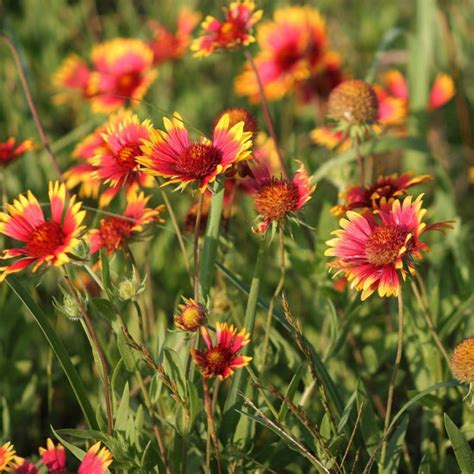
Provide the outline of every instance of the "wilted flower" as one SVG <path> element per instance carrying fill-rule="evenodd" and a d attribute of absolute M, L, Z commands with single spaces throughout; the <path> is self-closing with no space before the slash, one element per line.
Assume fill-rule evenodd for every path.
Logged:
<path fill-rule="evenodd" d="M 455 378 L 462 382 L 466 382 L 470 384 L 474 383 L 474 337 L 471 337 L 464 340 L 455 347 L 451 360 L 451 367 Z"/>
<path fill-rule="evenodd" d="M 106 132 L 102 134 L 104 145 L 95 149 L 96 154 L 89 162 L 96 168 L 93 176 L 111 187 L 108 192 L 102 195 L 99 202 L 101 206 L 105 205 L 123 188 L 128 190 L 137 185 L 151 187 L 153 183 L 151 177 L 145 174 L 139 167 L 139 159 L 142 154 L 141 147 L 153 129 L 150 121 L 146 120 L 141 123 L 136 115 L 128 112 L 123 112 L 111 118 Z"/>
<path fill-rule="evenodd" d="M 270 175 L 267 169 L 263 168 L 259 170 L 255 168 L 253 170 L 255 178 L 253 194 L 255 208 L 262 220 L 257 226 L 255 232 L 264 232 L 272 222 L 280 223 L 287 217 L 297 212 L 309 201 L 316 186 L 311 184 L 310 179 L 304 165 L 300 162 L 300 166 L 295 174 L 293 180 L 282 178 L 276 178 Z"/>
<path fill-rule="evenodd" d="M 178 16 L 176 33 L 172 32 L 161 24 L 155 21 L 149 22 L 154 34 L 153 40 L 148 43 L 153 52 L 153 64 L 158 65 L 167 61 L 179 59 L 184 56 L 192 40 L 191 34 L 199 22 L 201 15 L 186 7 L 180 9 Z"/>
<path fill-rule="evenodd" d="M 213 377 L 226 378 L 233 374 L 234 369 L 243 367 L 249 364 L 253 357 L 242 356 L 238 355 L 239 351 L 250 342 L 249 335 L 243 328 L 239 333 L 233 325 L 228 326 L 226 323 L 216 323 L 216 343 L 214 345 L 208 331 L 205 327 L 201 327 L 201 333 L 207 347 L 202 350 L 192 349 L 191 354 L 196 364 L 201 368 L 202 374 L 205 378 Z"/>
<path fill-rule="evenodd" d="M 360 208 L 379 209 L 382 202 L 385 204 L 390 203 L 396 198 L 406 195 L 406 190 L 411 187 L 433 179 L 429 175 L 413 176 L 408 172 L 400 175 L 394 174 L 390 176 L 380 176 L 375 183 L 370 186 L 353 186 L 349 188 L 341 194 L 342 203 L 333 207 L 330 211 L 337 216 L 341 216 L 349 210 L 362 209 Z"/>
<path fill-rule="evenodd" d="M 262 16 L 263 12 L 262 10 L 255 11 L 255 4 L 253 0 L 237 0 L 231 3 L 229 7 L 224 9 L 225 17 L 223 22 L 211 16 L 207 16 L 201 26 L 203 30 L 203 35 L 192 42 L 191 48 L 195 53 L 195 57 L 203 57 L 208 56 L 217 49 L 228 49 L 243 45 L 245 46 L 256 40 L 249 32 Z"/>
<path fill-rule="evenodd" d="M 13 467 L 14 463 L 15 454 L 15 450 L 13 446 L 9 441 L 0 446 L 0 472 L 7 471 Z"/>
<path fill-rule="evenodd" d="M 43 211 L 37 200 L 29 190 L 25 196 L 21 194 L 13 204 L 7 204 L 7 213 L 0 213 L 0 233 L 24 243 L 23 247 L 8 249 L 3 251 L 2 259 L 20 258 L 13 263 L 0 268 L 0 282 L 8 275 L 22 270 L 30 265 L 34 265 L 33 271 L 37 270 L 42 264 L 60 266 L 70 261 L 69 255 L 79 242 L 80 236 L 84 228 L 81 224 L 85 216 L 85 211 L 81 211 L 81 203 L 75 203 L 75 195 L 67 201 L 65 184 L 49 182 L 49 195 L 51 214 L 51 218 L 45 219 Z"/>
<path fill-rule="evenodd" d="M 328 116 L 337 121 L 353 125 L 358 125 L 371 124 L 376 120 L 378 111 L 378 103 L 377 96 L 372 86 L 364 81 L 360 80 L 347 80 L 338 85 L 331 93 L 329 97 L 328 108 Z"/>
<path fill-rule="evenodd" d="M 340 221 L 341 229 L 333 232 L 337 237 L 326 242 L 329 247 L 324 254 L 336 258 L 328 266 L 342 272 L 355 289 L 361 292 L 361 299 L 364 300 L 376 290 L 381 297 L 398 296 L 401 286 L 400 277 L 405 281 L 407 273 L 415 274 L 415 261 L 422 259 L 422 251 L 428 251 L 428 246 L 420 240 L 421 235 L 428 230 L 439 230 L 450 226 L 450 222 L 441 222 L 427 226 L 422 220 L 427 211 L 422 208 L 422 194 L 413 203 L 411 196 L 406 197 L 403 202 L 395 200 L 391 206 L 381 206 L 376 215 L 366 211 L 362 215 L 352 211 L 348 211 L 345 218 Z"/>
<path fill-rule="evenodd" d="M 0 142 L 0 167 L 5 167 L 25 153 L 33 149 L 33 141 L 29 139 L 22 142 L 16 145 L 16 140 L 14 137 L 10 137 L 6 142 Z"/>
<path fill-rule="evenodd" d="M 235 163 L 250 158 L 251 132 L 244 132 L 244 123 L 240 122 L 231 128 L 228 114 L 223 115 L 214 129 L 212 141 L 205 139 L 197 141 L 192 141 L 180 115 L 175 113 L 172 121 L 165 117 L 164 122 L 166 131 L 155 130 L 151 132 L 149 140 L 145 140 L 144 144 L 141 148 L 144 155 L 137 160 L 144 166 L 144 170 L 152 175 L 162 176 L 168 179 L 167 184 L 180 183 L 178 187 L 182 189 L 192 182 L 197 182 L 201 193 L 205 191 L 208 185 L 214 181 L 218 175 L 222 174 Z"/>
<path fill-rule="evenodd" d="M 127 206 L 122 216 L 113 216 L 104 218 L 100 220 L 99 229 L 90 230 L 91 255 L 104 248 L 107 254 L 111 254 L 130 242 L 132 238 L 136 238 L 143 231 L 144 226 L 153 222 L 164 222 L 160 217 L 160 213 L 164 208 L 164 206 L 159 206 L 155 208 L 148 208 L 146 206 L 151 196 L 145 197 L 144 193 L 138 193 L 134 190 L 127 195 Z"/>
<path fill-rule="evenodd" d="M 192 332 L 198 331 L 205 323 L 207 315 L 207 311 L 205 306 L 197 302 L 193 299 L 189 298 L 190 299 L 185 299 L 184 304 L 180 304 L 178 307 L 179 311 L 174 317 L 175 326 L 185 331 Z"/>
<path fill-rule="evenodd" d="M 309 6 L 294 6 L 275 10 L 273 21 L 267 21 L 258 26 L 257 41 L 261 50 L 257 55 L 254 61 L 267 98 L 271 100 L 277 100 L 296 88 L 301 83 L 310 79 L 312 75 L 317 74 L 325 56 L 326 40 L 326 32 L 325 23 L 318 11 Z M 236 79 L 235 86 L 237 94 L 247 96 L 253 101 L 259 101 L 260 97 L 258 83 L 252 67 L 247 63 L 243 71 Z"/>

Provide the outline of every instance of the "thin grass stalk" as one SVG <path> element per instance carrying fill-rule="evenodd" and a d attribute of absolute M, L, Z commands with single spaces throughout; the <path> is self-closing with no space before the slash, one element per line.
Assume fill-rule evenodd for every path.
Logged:
<path fill-rule="evenodd" d="M 380 460 L 379 471 L 383 473 L 388 442 L 388 432 L 390 425 L 396 379 L 401 362 L 403 351 L 404 314 L 403 303 L 402 290 L 400 289 L 398 297 L 398 313 L 399 325 L 396 356 L 394 366 L 388 391 L 386 412 L 385 416 L 384 425 L 383 441 Z"/>
<path fill-rule="evenodd" d="M 289 176 L 287 168 L 279 147 L 278 142 L 271 117 L 269 110 L 268 102 L 260 76 L 257 68 L 252 56 L 250 52 L 244 49 L 244 54 L 250 65 L 255 75 L 258 86 L 264 120 L 266 125 L 270 136 L 272 138 L 282 171 L 283 176 L 287 179 L 289 179 Z"/>
<path fill-rule="evenodd" d="M 35 104 L 26 77 L 17 49 L 9 36 L 4 32 L 0 32 L 0 36 L 9 48 L 15 61 L 26 99 L 43 145 L 49 156 L 58 180 L 62 183 L 64 183 L 64 179 L 56 156 L 51 146 Z"/>
<path fill-rule="evenodd" d="M 99 358 L 102 367 L 105 396 L 107 420 L 108 433 L 112 435 L 113 429 L 113 415 L 110 385 L 109 373 L 106 359 L 100 345 L 98 337 L 94 327 L 83 304 L 71 283 L 68 274 L 65 268 L 63 276 L 65 283 L 70 294 L 74 299 L 79 309 L 90 336 L 90 341 Z"/>
<path fill-rule="evenodd" d="M 264 337 L 262 361 L 260 370 L 262 374 L 264 374 L 270 337 L 271 325 L 273 317 L 273 312 L 276 300 L 283 289 L 285 281 L 286 272 L 285 263 L 284 232 L 284 226 L 283 221 L 279 223 L 279 247 L 280 269 L 280 278 L 269 305 L 265 326 L 265 333 Z"/>
<path fill-rule="evenodd" d="M 218 437 L 213 417 L 213 409 L 212 398 L 211 398 L 207 379 L 206 377 L 202 377 L 203 388 L 205 405 L 205 409 L 208 421 L 208 432 L 209 432 L 213 442 L 215 451 L 217 465 L 219 474 L 222 474 L 222 469 Z M 206 472 L 210 472 L 210 449 L 206 449 Z"/>
<path fill-rule="evenodd" d="M 209 294 L 215 271 L 215 265 L 217 253 L 221 219 L 222 215 L 224 198 L 224 184 L 222 176 L 216 180 L 213 186 L 213 192 L 205 236 L 202 246 L 199 270 L 199 285 L 200 283 L 199 301 L 205 305 Z"/>
<path fill-rule="evenodd" d="M 253 275 L 250 287 L 250 291 L 248 296 L 244 319 L 244 328 L 249 333 L 251 342 L 252 340 L 255 323 L 258 298 L 262 275 L 264 259 L 264 256 L 268 241 L 268 236 L 266 232 L 264 238 L 261 240 L 254 269 Z M 239 391 L 246 391 L 241 386 L 243 374 L 243 371 L 239 370 L 235 372 L 232 378 L 232 384 L 227 397 L 224 409 L 224 414 L 236 404 Z M 247 355 L 250 348 L 251 343 L 244 347 L 241 351 L 242 355 Z"/>

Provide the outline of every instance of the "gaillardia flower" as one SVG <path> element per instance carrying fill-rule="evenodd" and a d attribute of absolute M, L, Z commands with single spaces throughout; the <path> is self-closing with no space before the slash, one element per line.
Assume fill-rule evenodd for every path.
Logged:
<path fill-rule="evenodd" d="M 7 205 L 7 213 L 0 213 L 0 233 L 24 243 L 24 246 L 4 250 L 1 259 L 20 258 L 6 266 L 0 267 L 0 282 L 9 274 L 18 272 L 31 265 L 35 272 L 42 264 L 60 266 L 70 261 L 70 254 L 77 245 L 84 228 L 81 224 L 85 216 L 85 211 L 81 211 L 81 203 L 75 203 L 75 196 L 68 200 L 66 198 L 66 189 L 64 184 L 49 182 L 49 194 L 51 217 L 46 219 L 42 209 L 31 191 L 27 192 L 26 196 L 21 195 L 13 203 Z"/>
<path fill-rule="evenodd" d="M 209 56 L 215 49 L 228 49 L 243 45 L 245 46 L 256 40 L 249 32 L 262 16 L 263 12 L 262 10 L 255 11 L 255 4 L 253 0 L 237 0 L 231 3 L 229 7 L 224 9 L 225 15 L 225 19 L 221 21 L 211 16 L 207 16 L 201 26 L 203 30 L 203 35 L 193 41 L 191 48 L 195 53 L 195 57 L 204 57 Z"/>
<path fill-rule="evenodd" d="M 293 180 L 272 177 L 266 170 L 253 170 L 256 180 L 254 187 L 254 205 L 257 212 L 262 220 L 257 226 L 255 232 L 264 232 L 272 222 L 280 223 L 287 217 L 299 211 L 311 198 L 316 186 L 311 184 L 310 179 L 304 165 L 300 162 L 300 166 L 295 174 Z"/>
<path fill-rule="evenodd" d="M 151 21 L 150 25 L 153 31 L 153 40 L 148 43 L 153 52 L 153 61 L 154 65 L 158 65 L 168 61 L 177 60 L 184 56 L 191 42 L 192 38 L 191 34 L 199 22 L 201 15 L 186 7 L 182 7 L 178 15 L 176 34 L 174 33 L 161 24 L 155 21 Z"/>
<path fill-rule="evenodd" d="M 36 465 L 25 459 L 19 456 L 15 456 L 14 461 L 14 467 L 8 471 L 14 474 L 40 474 L 40 472 L 36 466 Z M 60 474 L 62 473 L 57 473 Z"/>
<path fill-rule="evenodd" d="M 442 222 L 427 226 L 422 220 L 427 211 L 422 208 L 422 194 L 413 202 L 411 196 L 407 196 L 403 201 L 395 200 L 390 207 L 382 205 L 375 215 L 367 211 L 361 214 L 352 211 L 348 211 L 345 218 L 340 221 L 341 229 L 333 232 L 337 237 L 326 242 L 329 247 L 324 254 L 336 258 L 328 265 L 343 274 L 357 291 L 361 291 L 361 299 L 364 300 L 377 290 L 380 297 L 398 296 L 401 286 L 401 279 L 405 281 L 407 273 L 415 274 L 415 261 L 422 259 L 422 251 L 428 251 L 428 246 L 420 240 L 421 235 L 428 230 L 438 230 L 450 226 L 450 222 Z"/>
<path fill-rule="evenodd" d="M 148 119 L 141 123 L 136 115 L 129 112 L 123 112 L 111 118 L 106 132 L 101 135 L 105 144 L 95 149 L 96 155 L 89 161 L 95 168 L 94 176 L 111 187 L 106 194 L 102 195 L 99 203 L 101 206 L 106 205 L 124 186 L 128 191 L 132 187 L 138 185 L 150 187 L 153 180 L 140 169 L 138 159 L 142 154 L 141 147 L 145 139 L 148 139 L 152 130 L 152 124 Z"/>
<path fill-rule="evenodd" d="M 343 82 L 333 89 L 329 97 L 328 106 L 328 116 L 335 120 L 353 125 L 358 125 L 371 124 L 376 120 L 378 111 L 378 101 L 377 96 L 372 86 L 364 81 L 360 80 L 348 80 Z"/>
<path fill-rule="evenodd" d="M 138 39 L 124 38 L 117 38 L 95 46 L 92 52 L 93 71 L 91 72 L 87 87 L 87 94 L 90 99 L 93 110 L 97 112 L 110 113 L 128 103 L 133 106 L 137 106 L 158 74 L 152 67 L 153 63 L 153 51 L 145 42 Z"/>
<path fill-rule="evenodd" d="M 233 108 L 229 108 L 220 113 L 214 121 L 214 126 L 219 122 L 223 115 L 227 114 L 229 118 L 229 127 L 231 128 L 240 122 L 244 122 L 244 126 L 243 128 L 244 132 L 251 132 L 253 136 L 257 133 L 258 129 L 258 124 L 256 119 L 250 112 L 243 108 L 239 107 L 235 107 Z"/>
<path fill-rule="evenodd" d="M 55 101 L 58 103 L 65 103 L 74 93 L 79 97 L 88 99 L 89 97 L 88 88 L 91 72 L 85 61 L 75 54 L 70 54 L 63 62 L 53 77 L 53 83 L 58 88 L 63 89 L 68 92 L 63 92 L 55 96 Z"/>
<path fill-rule="evenodd" d="M 191 299 L 185 299 L 184 304 L 180 304 L 178 307 L 178 313 L 174 317 L 175 326 L 184 331 L 193 332 L 198 331 L 205 323 L 207 315 L 207 311 L 205 306 L 190 298 Z"/>
<path fill-rule="evenodd" d="M 138 159 L 146 172 L 152 175 L 162 176 L 168 179 L 166 184 L 180 183 L 178 187 L 182 189 L 192 182 L 198 182 L 200 191 L 204 192 L 208 185 L 214 181 L 218 175 L 222 174 L 235 163 L 250 158 L 251 132 L 244 132 L 244 121 L 230 127 L 230 120 L 227 114 L 223 115 L 214 129 L 212 141 L 205 139 L 194 141 L 190 139 L 188 130 L 184 126 L 181 116 L 175 112 L 172 121 L 165 117 L 164 124 L 166 131 L 152 130 L 149 140 L 144 140 L 144 144 L 141 148 L 143 156 Z"/>
<path fill-rule="evenodd" d="M 145 197 L 144 193 L 138 193 L 132 190 L 127 197 L 127 206 L 124 212 L 123 216 L 113 216 L 104 218 L 100 220 L 99 229 L 91 230 L 89 234 L 91 245 L 90 251 L 92 255 L 104 247 L 107 254 L 111 254 L 130 242 L 132 238 L 136 239 L 139 233 L 143 232 L 145 226 L 153 222 L 164 222 L 160 217 L 160 213 L 164 208 L 164 206 L 159 206 L 155 208 L 148 208 L 146 206 L 151 196 Z"/>
<path fill-rule="evenodd" d="M 308 80 L 312 75 L 316 74 L 323 59 L 326 46 L 326 32 L 325 23 L 318 11 L 309 6 L 293 6 L 276 10 L 272 21 L 266 21 L 258 27 L 257 42 L 261 50 L 256 56 L 254 61 L 268 101 L 281 99 L 286 93 L 294 90 L 299 82 Z M 260 100 L 258 82 L 252 67 L 247 63 L 235 82 L 235 88 L 238 95 L 247 96 L 255 103 Z"/>
<path fill-rule="evenodd" d="M 11 469 L 14 466 L 15 450 L 13 446 L 9 441 L 0 446 L 0 472 L 7 471 Z"/>
<path fill-rule="evenodd" d="M 202 350 L 192 349 L 191 354 L 196 364 L 201 368 L 202 374 L 205 378 L 216 377 L 223 379 L 231 376 L 236 368 L 241 368 L 249 364 L 252 359 L 252 357 L 238 355 L 239 351 L 250 342 L 249 335 L 243 328 L 239 333 L 233 325 L 228 326 L 226 323 L 216 323 L 216 343 L 214 345 L 208 331 L 205 327 L 201 327 L 201 333 L 207 347 Z"/>
<path fill-rule="evenodd" d="M 25 153 L 33 149 L 33 141 L 29 139 L 24 141 L 17 145 L 16 144 L 16 140 L 14 137 L 10 137 L 6 142 L 0 142 L 0 167 L 5 167 Z"/>
<path fill-rule="evenodd" d="M 352 186 L 340 195 L 342 203 L 335 206 L 330 210 L 332 214 L 339 217 L 343 215 L 349 210 L 368 208 L 374 210 L 380 208 L 381 203 L 389 204 L 396 198 L 406 195 L 406 190 L 411 187 L 433 179 L 429 175 L 413 176 L 408 172 L 400 175 L 394 174 L 390 176 L 380 176 L 375 183 L 370 186 Z"/>
<path fill-rule="evenodd" d="M 451 360 L 451 367 L 455 378 L 462 382 L 466 382 L 470 384 L 474 384 L 474 337 L 471 337 L 464 340 L 455 347 Z"/>

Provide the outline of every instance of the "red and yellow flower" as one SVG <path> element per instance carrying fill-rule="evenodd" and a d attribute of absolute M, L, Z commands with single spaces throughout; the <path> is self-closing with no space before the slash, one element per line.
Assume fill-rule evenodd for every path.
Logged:
<path fill-rule="evenodd" d="M 292 180 L 283 178 L 276 178 L 270 174 L 269 170 L 265 166 L 255 167 L 252 170 L 255 180 L 250 186 L 253 191 L 255 209 L 259 215 L 260 221 L 254 231 L 258 233 L 266 231 L 270 224 L 274 222 L 281 224 L 284 219 L 299 211 L 311 198 L 316 186 L 312 184 L 309 176 L 303 164 L 301 163 Z"/>
<path fill-rule="evenodd" d="M 326 148 L 330 150 L 333 150 L 337 148 L 342 152 L 348 150 L 351 145 L 350 140 L 345 133 L 341 130 L 336 130 L 326 126 L 321 127 L 314 128 L 310 133 L 310 137 L 313 142 Z"/>
<path fill-rule="evenodd" d="M 139 186 L 152 187 L 153 179 L 140 169 L 139 160 L 142 154 L 141 147 L 145 139 L 148 139 L 153 129 L 151 122 L 147 120 L 140 122 L 137 116 L 129 112 L 120 112 L 119 114 L 111 118 L 106 132 L 101 135 L 104 144 L 95 149 L 96 155 L 89 161 L 95 168 L 94 177 L 111 186 L 106 192 L 101 194 L 99 204 L 103 206 L 109 203 L 112 198 L 123 188 L 129 190 L 133 187 Z"/>
<path fill-rule="evenodd" d="M 218 175 L 222 174 L 235 163 L 248 159 L 251 155 L 251 132 L 244 132 L 244 123 L 240 122 L 231 127 L 228 114 L 223 115 L 214 129 L 212 141 L 203 138 L 197 141 L 192 141 L 180 115 L 175 113 L 173 119 L 164 118 L 165 131 L 153 130 L 141 148 L 143 156 L 138 159 L 148 174 L 167 177 L 167 184 L 179 183 L 178 188 L 182 189 L 192 182 L 197 182 L 201 193 L 205 191 L 208 185 L 214 181 Z"/>
<path fill-rule="evenodd" d="M 88 86 L 91 75 L 91 71 L 85 61 L 75 54 L 70 54 L 63 62 L 53 77 L 53 82 L 56 87 L 68 91 L 56 95 L 55 100 L 58 103 L 63 103 L 67 101 L 71 95 L 71 92 L 79 95 L 79 97 L 85 98 L 89 98 Z"/>
<path fill-rule="evenodd" d="M 449 75 L 445 74 L 438 74 L 433 84 L 430 94 L 428 104 L 428 109 L 431 111 L 441 107 L 451 100 L 455 93 L 455 88 L 453 80 Z"/>
<path fill-rule="evenodd" d="M 255 58 L 255 64 L 268 100 L 277 100 L 281 98 L 287 93 L 295 89 L 296 85 L 302 81 L 308 80 L 318 69 L 325 55 L 326 41 L 326 30 L 325 23 L 318 11 L 309 6 L 294 6 L 276 10 L 272 21 L 266 21 L 259 26 L 257 33 L 257 41 L 261 50 Z M 253 101 L 259 101 L 260 97 L 257 79 L 251 66 L 247 64 L 236 80 L 235 87 L 237 94 L 248 97 Z"/>
<path fill-rule="evenodd" d="M 139 233 L 143 232 L 145 226 L 153 222 L 164 222 L 160 217 L 160 213 L 164 208 L 164 206 L 159 206 L 155 208 L 150 208 L 146 207 L 151 196 L 145 197 L 144 193 L 138 193 L 132 190 L 127 197 L 127 206 L 122 216 L 112 216 L 101 219 L 99 229 L 90 230 L 91 255 L 104 248 L 107 254 L 111 254 L 130 242 L 134 238 L 138 237 Z"/>
<path fill-rule="evenodd" d="M 148 43 L 153 52 L 153 64 L 158 65 L 168 61 L 176 60 L 182 58 L 185 54 L 191 42 L 192 38 L 191 34 L 199 22 L 201 15 L 186 7 L 182 7 L 178 15 L 177 28 L 176 33 L 173 33 L 168 29 L 158 22 L 154 21 L 150 23 L 154 35 L 153 40 Z"/>
<path fill-rule="evenodd" d="M 380 297 L 398 296 L 401 286 L 401 281 L 405 281 L 407 273 L 415 274 L 415 261 L 422 259 L 422 252 L 428 250 L 428 246 L 420 240 L 421 235 L 428 230 L 439 229 L 450 227 L 450 223 L 444 222 L 427 226 L 422 220 L 427 211 L 422 208 L 422 194 L 413 202 L 411 196 L 406 197 L 403 201 L 395 200 L 391 206 L 382 206 L 375 215 L 368 211 L 361 214 L 352 211 L 348 211 L 345 218 L 340 221 L 340 229 L 333 232 L 337 237 L 326 242 L 329 247 L 324 254 L 336 258 L 329 264 L 330 268 L 335 269 L 342 273 L 357 291 L 361 291 L 361 299 L 364 300 L 377 290 Z"/>
<path fill-rule="evenodd" d="M 250 342 L 249 335 L 243 328 L 240 332 L 232 325 L 228 325 L 225 323 L 216 323 L 216 343 L 214 344 L 207 329 L 201 326 L 201 334 L 207 347 L 202 350 L 192 349 L 191 353 L 195 363 L 201 368 L 202 374 L 205 378 L 216 377 L 223 379 L 231 376 L 236 368 L 241 368 L 249 364 L 253 357 L 243 356 L 238 354 L 241 349 Z"/>
<path fill-rule="evenodd" d="M 229 7 L 224 9 L 225 17 L 223 22 L 211 16 L 207 16 L 201 26 L 203 30 L 203 35 L 193 41 L 191 48 L 195 53 L 195 57 L 204 57 L 208 56 L 214 51 L 218 49 L 230 49 L 241 45 L 245 46 L 256 40 L 250 33 L 252 28 L 260 19 L 263 13 L 262 9 L 255 11 L 255 2 L 252 0 L 237 0 L 231 3 Z"/>
<path fill-rule="evenodd" d="M 205 306 L 197 302 L 193 299 L 189 298 L 190 299 L 185 299 L 184 304 L 180 304 L 178 307 L 178 313 L 174 317 L 175 326 L 184 331 L 193 332 L 198 331 L 205 323 L 207 315 L 207 311 Z"/>
<path fill-rule="evenodd" d="M 113 461 L 111 452 L 105 447 L 101 447 L 101 443 L 97 442 L 88 450 L 81 463 L 78 470 L 78 474 L 104 474 L 112 462 Z"/>
<path fill-rule="evenodd" d="M 14 137 L 10 137 L 4 142 L 0 142 L 0 167 L 5 167 L 25 153 L 33 149 L 34 145 L 32 140 L 28 139 L 16 145 L 16 140 Z"/>
<path fill-rule="evenodd" d="M 35 271 L 42 265 L 49 265 L 60 266 L 70 261 L 70 254 L 77 245 L 84 228 L 81 224 L 85 216 L 85 211 L 81 211 L 81 203 L 75 203 L 75 196 L 68 200 L 66 198 L 66 188 L 64 184 L 49 182 L 49 194 L 51 217 L 46 219 L 42 209 L 31 191 L 27 192 L 26 196 L 21 195 L 13 203 L 7 205 L 7 213 L 0 213 L 0 233 L 24 243 L 22 247 L 7 249 L 3 251 L 2 260 L 21 257 L 6 266 L 0 267 L 0 282 L 8 275 L 22 270 L 33 264 L 33 271 Z"/>
<path fill-rule="evenodd" d="M 14 474 L 40 474 L 40 472 L 36 466 L 36 465 L 25 459 L 16 455 L 14 459 L 14 464 L 13 468 L 8 471 Z"/>
<path fill-rule="evenodd" d="M 0 472 L 7 471 L 11 469 L 14 465 L 15 451 L 14 447 L 9 441 L 0 446 Z"/>
<path fill-rule="evenodd" d="M 39 452 L 42 462 L 50 473 L 59 474 L 67 474 L 66 465 L 66 455 L 64 447 L 60 444 L 54 445 L 53 441 L 49 437 L 47 440 L 47 447 L 45 448 L 40 447 Z"/>
<path fill-rule="evenodd" d="M 331 209 L 332 214 L 338 217 L 344 215 L 347 211 L 352 210 L 366 208 L 375 210 L 380 208 L 381 203 L 387 204 L 391 204 L 394 199 L 399 198 L 405 195 L 408 188 L 423 183 L 432 179 L 430 175 L 413 176 L 408 172 L 400 175 L 394 174 L 390 176 L 380 176 L 375 183 L 370 186 L 352 186 L 340 195 L 342 203 L 335 206 Z"/>

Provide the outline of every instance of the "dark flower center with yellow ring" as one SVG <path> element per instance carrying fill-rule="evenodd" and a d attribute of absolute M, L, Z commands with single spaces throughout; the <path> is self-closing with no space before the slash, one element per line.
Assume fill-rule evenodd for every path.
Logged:
<path fill-rule="evenodd" d="M 394 264 L 399 256 L 400 250 L 405 243 L 407 232 L 401 226 L 395 225 L 383 225 L 375 228 L 367 241 L 365 248 L 366 257 L 369 262 L 376 266 L 385 266 Z"/>
<path fill-rule="evenodd" d="M 209 175 L 216 169 L 218 164 L 221 162 L 222 152 L 212 145 L 208 144 L 193 143 L 183 150 L 176 160 L 175 167 L 177 171 L 180 174 L 192 179 L 201 179 Z"/>
<path fill-rule="evenodd" d="M 280 221 L 288 214 L 297 210 L 299 198 L 299 193 L 297 188 L 293 182 L 285 179 L 273 178 L 266 183 L 261 185 L 255 196 L 254 202 L 256 211 L 266 219 L 271 220 Z"/>
<path fill-rule="evenodd" d="M 51 255 L 64 243 L 65 235 L 62 228 L 58 223 L 51 221 L 47 221 L 36 227 L 31 234 L 26 245 L 26 251 L 29 256 L 38 258 L 47 255 Z"/>
<path fill-rule="evenodd" d="M 216 376 L 222 374 L 227 367 L 228 367 L 233 355 L 229 349 L 221 347 L 214 347 L 209 350 L 205 356 L 205 364 L 207 371 L 211 374 Z"/>

